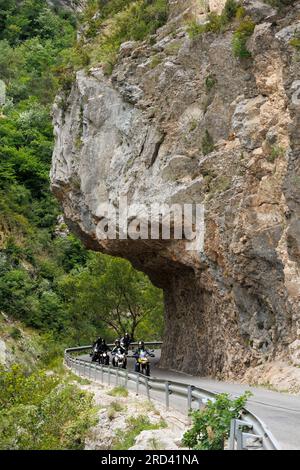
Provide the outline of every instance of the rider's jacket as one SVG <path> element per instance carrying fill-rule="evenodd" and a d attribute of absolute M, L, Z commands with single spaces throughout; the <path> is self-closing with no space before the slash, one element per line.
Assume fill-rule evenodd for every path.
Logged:
<path fill-rule="evenodd" d="M 115 346 L 111 352 L 113 353 L 111 354 L 117 354 L 115 353 L 120 352 L 121 354 L 125 354 L 126 351 L 125 350 L 122 346 Z"/>
<path fill-rule="evenodd" d="M 144 348 L 145 349 L 141 348 L 139 348 L 134 352 L 133 357 L 137 359 L 138 359 L 141 353 L 142 352 L 146 353 L 147 356 L 151 356 L 151 354 L 148 350 Z"/>
<path fill-rule="evenodd" d="M 100 347 L 101 349 L 102 341 L 101 339 L 97 339 L 93 344 L 93 349 L 96 345 L 99 349 Z"/>
<path fill-rule="evenodd" d="M 99 352 L 106 352 L 111 351 L 110 347 L 105 343 L 104 345 L 103 342 L 100 346 L 99 350 L 101 351 Z"/>
<path fill-rule="evenodd" d="M 129 346 L 131 342 L 131 338 L 130 337 L 126 337 L 124 336 L 121 341 L 121 343 L 122 343 L 124 347 L 128 349 Z"/>

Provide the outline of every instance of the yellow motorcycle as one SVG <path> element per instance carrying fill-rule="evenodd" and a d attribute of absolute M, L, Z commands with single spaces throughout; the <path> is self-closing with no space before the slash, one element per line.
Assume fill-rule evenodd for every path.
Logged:
<path fill-rule="evenodd" d="M 136 360 L 136 366 L 135 368 L 136 372 L 141 373 L 147 376 L 150 376 L 150 365 L 149 356 L 154 357 L 155 357 L 152 350 L 152 353 L 150 354 L 146 351 L 140 351 L 138 356 Z"/>

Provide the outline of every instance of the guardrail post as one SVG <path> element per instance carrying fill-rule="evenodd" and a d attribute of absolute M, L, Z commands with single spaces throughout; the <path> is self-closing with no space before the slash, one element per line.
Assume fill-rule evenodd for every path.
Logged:
<path fill-rule="evenodd" d="M 118 387 L 119 381 L 119 368 L 117 368 L 116 373 L 116 384 Z"/>
<path fill-rule="evenodd" d="M 240 425 L 237 425 L 236 430 L 236 436 L 237 446 L 237 450 L 243 450 L 243 435 L 242 431 L 239 426 Z"/>
<path fill-rule="evenodd" d="M 103 364 L 101 364 L 101 380 L 102 384 L 104 381 L 103 368 Z"/>
<path fill-rule="evenodd" d="M 136 395 L 140 394 L 139 393 L 139 374 L 137 374 L 136 377 Z"/>
<path fill-rule="evenodd" d="M 89 365 L 89 381 L 91 378 L 91 362 Z"/>
<path fill-rule="evenodd" d="M 229 450 L 234 450 L 235 448 L 235 438 L 236 424 L 236 420 L 232 418 L 230 426 L 229 444 Z"/>
<path fill-rule="evenodd" d="M 169 382 L 167 382 L 169 381 L 165 382 L 165 393 L 166 405 L 166 409 L 169 410 L 169 397 L 170 393 L 169 386 Z"/>
<path fill-rule="evenodd" d="M 147 376 L 145 379 L 146 389 L 147 397 L 150 402 L 150 395 L 149 382 Z"/>
<path fill-rule="evenodd" d="M 192 393 L 193 387 L 192 385 L 188 385 L 188 389 L 187 392 L 188 390 L 187 399 L 187 409 L 189 413 L 192 408 Z"/>
<path fill-rule="evenodd" d="M 111 369 L 109 365 L 108 367 L 108 384 L 110 387 L 111 375 Z"/>

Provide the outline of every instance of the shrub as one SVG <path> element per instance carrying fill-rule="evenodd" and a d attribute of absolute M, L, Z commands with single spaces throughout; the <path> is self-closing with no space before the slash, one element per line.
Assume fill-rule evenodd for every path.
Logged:
<path fill-rule="evenodd" d="M 124 405 L 123 405 L 117 401 L 115 401 L 111 403 L 107 411 L 107 416 L 109 420 L 111 420 L 115 419 L 117 413 L 119 413 L 125 410 L 125 409 Z"/>
<path fill-rule="evenodd" d="M 255 28 L 255 24 L 250 17 L 245 17 L 241 22 L 238 27 L 233 36 L 232 44 L 232 48 L 234 56 L 240 58 L 240 59 L 247 58 L 251 57 L 251 53 L 247 50 L 247 42 L 253 33 Z"/>
<path fill-rule="evenodd" d="M 162 63 L 162 57 L 158 54 L 155 55 L 151 58 L 150 67 L 152 69 L 156 68 L 158 65 Z"/>
<path fill-rule="evenodd" d="M 191 21 L 187 23 L 187 32 L 191 40 L 196 39 L 202 34 L 207 31 L 206 26 L 205 24 L 200 24 L 195 20 L 191 20 Z"/>
<path fill-rule="evenodd" d="M 12 327 L 11 331 L 10 332 L 10 337 L 14 340 L 18 340 L 22 338 L 22 333 L 20 329 L 16 327 Z"/>
<path fill-rule="evenodd" d="M 214 87 L 216 84 L 216 78 L 214 76 L 210 75 L 208 75 L 205 80 L 205 84 L 208 91 L 209 91 L 214 88 Z"/>
<path fill-rule="evenodd" d="M 246 11 L 244 7 L 243 6 L 239 6 L 237 9 L 236 14 L 236 19 L 238 20 L 242 20 L 246 15 Z"/>
<path fill-rule="evenodd" d="M 300 37 L 295 37 L 290 40 L 289 44 L 297 50 L 300 51 Z"/>
<path fill-rule="evenodd" d="M 284 148 L 282 148 L 282 147 L 277 145 L 272 147 L 270 152 L 267 158 L 269 162 L 270 161 L 272 163 L 279 157 L 283 156 L 285 152 Z"/>
<path fill-rule="evenodd" d="M 229 21 L 233 20 L 236 16 L 238 8 L 239 8 L 239 3 L 234 0 L 227 0 L 224 7 L 223 12 L 223 14 L 226 18 Z"/>
<path fill-rule="evenodd" d="M 77 386 L 61 382 L 56 375 L 48 375 L 41 371 L 28 375 L 18 366 L 13 366 L 11 371 L 0 370 L 0 450 L 14 450 L 79 449 L 83 448 L 85 434 L 90 427 L 96 424 L 96 416 L 92 396 L 80 390 Z"/>
<path fill-rule="evenodd" d="M 210 153 L 214 150 L 214 144 L 213 139 L 208 130 L 205 130 L 205 134 L 203 138 L 202 139 L 202 151 L 203 155 L 206 155 Z"/>
<path fill-rule="evenodd" d="M 199 410 L 191 412 L 192 420 L 192 427 L 184 434 L 183 441 L 183 445 L 195 450 L 223 450 L 225 441 L 229 435 L 231 420 L 239 417 L 242 410 L 251 394 L 250 392 L 247 392 L 235 400 L 230 399 L 229 395 L 224 393 L 217 396 L 215 400 L 209 400 L 207 404 L 203 410 Z"/>

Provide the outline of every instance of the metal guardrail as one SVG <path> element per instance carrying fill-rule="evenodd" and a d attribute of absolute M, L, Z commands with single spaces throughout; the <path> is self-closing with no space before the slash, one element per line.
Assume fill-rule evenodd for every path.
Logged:
<path fill-rule="evenodd" d="M 66 365 L 74 370 L 77 374 L 96 381 L 100 379 L 102 383 L 107 382 L 108 385 L 112 385 L 113 379 L 116 386 L 122 385 L 128 388 L 130 382 L 134 384 L 136 392 L 138 395 L 142 387 L 148 399 L 151 399 L 150 392 L 151 390 L 164 393 L 166 409 L 169 409 L 170 403 L 170 396 L 174 395 L 186 399 L 186 410 L 188 414 L 193 408 L 195 404 L 199 409 L 204 406 L 208 400 L 214 400 L 217 394 L 196 386 L 170 380 L 165 380 L 152 377 L 147 377 L 141 374 L 123 369 L 101 365 L 83 360 L 70 354 L 92 349 L 91 345 L 87 346 L 77 347 L 66 349 L 64 355 Z M 280 446 L 266 425 L 255 415 L 247 409 L 244 408 L 239 419 L 233 419 L 231 423 L 230 434 L 228 445 L 229 450 L 280 450 Z M 157 347 L 163 344 L 160 342 L 145 342 L 145 345 Z M 139 343 L 131 343 L 131 346 L 135 346 Z M 114 346 L 110 344 L 107 346 Z"/>

